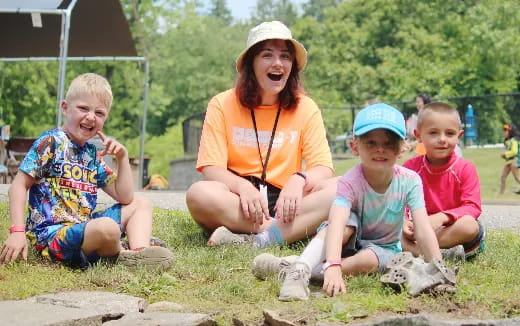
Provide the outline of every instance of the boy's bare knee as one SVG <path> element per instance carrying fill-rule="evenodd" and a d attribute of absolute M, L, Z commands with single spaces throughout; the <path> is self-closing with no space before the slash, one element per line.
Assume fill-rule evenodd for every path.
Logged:
<path fill-rule="evenodd" d="M 110 218 L 106 217 L 101 217 L 91 221 L 87 224 L 88 228 L 86 231 L 86 236 L 91 236 L 95 237 L 104 243 L 109 242 L 115 242 L 120 240 L 121 234 L 120 227 L 115 221 Z"/>
<path fill-rule="evenodd" d="M 147 197 L 140 195 L 136 195 L 135 194 L 133 203 L 135 204 L 137 208 L 147 209 L 149 210 L 153 210 L 153 207 L 151 202 Z"/>

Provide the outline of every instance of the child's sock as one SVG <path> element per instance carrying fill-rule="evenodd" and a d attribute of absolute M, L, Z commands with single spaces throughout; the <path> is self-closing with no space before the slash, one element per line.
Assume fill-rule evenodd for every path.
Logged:
<path fill-rule="evenodd" d="M 324 239 L 316 237 L 314 237 L 309 243 L 306 247 L 298 260 L 298 261 L 306 264 L 309 268 L 312 271 L 316 266 L 321 264 L 326 258 L 325 245 Z"/>
<path fill-rule="evenodd" d="M 275 244 L 284 244 L 285 242 L 280 232 L 275 225 L 271 225 L 268 229 L 262 232 L 258 233 L 255 237 L 254 242 L 254 246 L 257 248 L 264 248 L 270 245 Z"/>

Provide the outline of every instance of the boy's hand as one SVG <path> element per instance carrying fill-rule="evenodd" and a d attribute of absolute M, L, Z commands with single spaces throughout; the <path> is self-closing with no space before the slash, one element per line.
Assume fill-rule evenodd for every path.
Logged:
<path fill-rule="evenodd" d="M 1 250 L 0 255 L 0 264 L 5 264 L 13 262 L 17 259 L 20 253 L 22 254 L 22 258 L 27 262 L 28 250 L 27 241 L 25 236 L 25 232 L 15 232 L 10 234 L 8 238 L 4 243 Z"/>
<path fill-rule="evenodd" d="M 413 241 L 415 241 L 413 224 L 412 220 L 409 220 L 405 219 L 403 227 L 403 236 L 407 239 Z"/>
<path fill-rule="evenodd" d="M 104 150 L 100 152 L 100 156 L 104 156 L 108 154 L 113 155 L 115 156 L 117 160 L 120 160 L 128 156 L 128 154 L 127 150 L 123 145 L 113 138 L 107 137 L 100 131 L 96 132 L 100 137 L 105 148 Z"/>
<path fill-rule="evenodd" d="M 346 293 L 346 288 L 344 280 L 343 281 L 341 266 L 331 266 L 325 270 L 324 275 L 323 291 L 329 296 L 334 296 L 341 293 Z"/>

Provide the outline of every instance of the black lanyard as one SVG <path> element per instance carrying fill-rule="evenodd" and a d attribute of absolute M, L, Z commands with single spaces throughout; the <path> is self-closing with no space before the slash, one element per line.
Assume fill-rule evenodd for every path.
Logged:
<path fill-rule="evenodd" d="M 259 141 L 256 121 L 254 111 L 253 109 L 250 109 L 252 119 L 254 127 L 257 144 L 259 154 L 261 163 L 262 165 L 262 171 L 261 180 L 263 185 L 265 185 L 266 174 L 267 166 L 269 160 L 273 142 L 275 135 L 276 130 L 279 117 L 281 110 L 280 106 L 278 106 L 277 114 L 275 120 L 270 140 L 266 157 L 265 164 L 263 161 Z"/>

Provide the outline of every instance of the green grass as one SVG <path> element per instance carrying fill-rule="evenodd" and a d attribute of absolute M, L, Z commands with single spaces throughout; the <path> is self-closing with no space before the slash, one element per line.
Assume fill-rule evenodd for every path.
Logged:
<path fill-rule="evenodd" d="M 517 296 L 520 291 L 520 261 L 517 254 L 520 250 L 520 235 L 512 232 L 490 231 L 487 242 L 487 251 L 472 262 L 466 262 L 458 276 L 459 291 L 455 296 L 434 298 L 424 295 L 414 299 L 404 293 L 398 294 L 382 286 L 374 274 L 348 278 L 348 295 L 332 298 L 318 297 L 306 302 L 282 303 L 277 300 L 279 282 L 275 276 L 265 281 L 256 280 L 250 271 L 251 262 L 256 255 L 262 252 L 270 252 L 277 255 L 300 254 L 303 244 L 299 243 L 288 247 L 273 247 L 261 250 L 230 246 L 211 248 L 205 247 L 205 239 L 201 231 L 186 212 L 157 209 L 154 215 L 155 221 L 154 234 L 165 240 L 174 253 L 176 259 L 172 268 L 163 274 L 138 270 L 130 270 L 124 267 L 104 262 L 86 271 L 74 270 L 40 259 L 32 251 L 28 262 L 19 261 L 11 265 L 0 267 L 0 300 L 21 299 L 44 293 L 74 290 L 101 290 L 132 295 L 144 298 L 151 303 L 164 300 L 180 303 L 187 306 L 189 311 L 211 314 L 221 325 L 231 325 L 233 317 L 257 325 L 262 319 L 262 309 L 272 309 L 282 312 L 287 319 L 304 319 L 309 325 L 321 320 L 348 322 L 369 316 L 420 311 L 435 313 L 448 313 L 456 310 L 458 314 L 466 314 L 476 318 L 502 318 L 520 315 L 520 303 Z M 6 203 L 0 203 L 0 242 L 7 237 L 8 219 L 8 207 Z M 313 287 L 314 292 L 320 293 L 319 288 Z"/>
<path fill-rule="evenodd" d="M 505 150 L 502 148 L 479 148 L 477 149 L 464 149 L 463 154 L 464 158 L 469 160 L 474 163 L 477 169 L 481 186 L 481 196 L 483 200 L 519 200 L 520 205 L 520 195 L 514 194 L 513 191 L 520 189 L 520 185 L 518 185 L 511 174 L 507 177 L 506 190 L 505 195 L 499 195 L 500 178 L 504 164 L 504 160 L 499 155 Z M 359 162 L 359 158 L 338 159 L 334 160 L 335 175 L 343 175 L 346 171 Z M 412 156 L 407 153 L 398 161 L 401 164 Z"/>
<path fill-rule="evenodd" d="M 173 251 L 176 259 L 172 268 L 163 274 L 139 270 L 130 270 L 124 267 L 104 262 L 86 271 L 74 270 L 40 259 L 32 251 L 28 262 L 19 261 L 11 265 L 0 267 L 0 300 L 22 299 L 44 293 L 78 290 L 97 290 L 128 294 L 144 298 L 150 303 L 165 300 L 186 305 L 188 311 L 210 314 L 221 325 L 231 325 L 234 317 L 250 324 L 258 324 L 262 321 L 262 309 L 278 310 L 289 320 L 303 320 L 309 325 L 321 320 L 347 322 L 362 318 L 393 314 L 425 312 L 461 318 L 469 316 L 473 318 L 489 319 L 506 318 L 520 315 L 520 273 L 520 258 L 520 234 L 509 231 L 488 230 L 487 250 L 471 262 L 466 262 L 458 275 L 458 293 L 453 296 L 432 297 L 425 295 L 413 299 L 405 293 L 396 293 L 382 286 L 375 274 L 347 278 L 348 294 L 334 298 L 316 297 L 307 302 L 282 303 L 277 300 L 280 283 L 274 276 L 265 281 L 256 280 L 249 270 L 254 257 L 263 252 L 270 252 L 276 255 L 300 254 L 305 243 L 299 243 L 286 247 L 271 247 L 265 251 L 231 246 L 212 248 L 205 247 L 205 239 L 200 229 L 192 220 L 187 212 L 156 209 L 154 216 L 154 235 L 164 240 Z M 497 199 L 499 178 L 503 164 L 499 157 L 500 149 L 464 150 L 464 156 L 475 163 L 479 172 L 484 199 Z M 0 243 L 8 236 L 9 219 L 7 203 L 0 203 Z M 356 163 L 357 159 L 336 160 L 336 172 L 339 176 Z M 509 193 L 500 198 L 517 199 L 516 195 Z M 320 293 L 319 287 L 312 287 L 313 292 Z"/>

